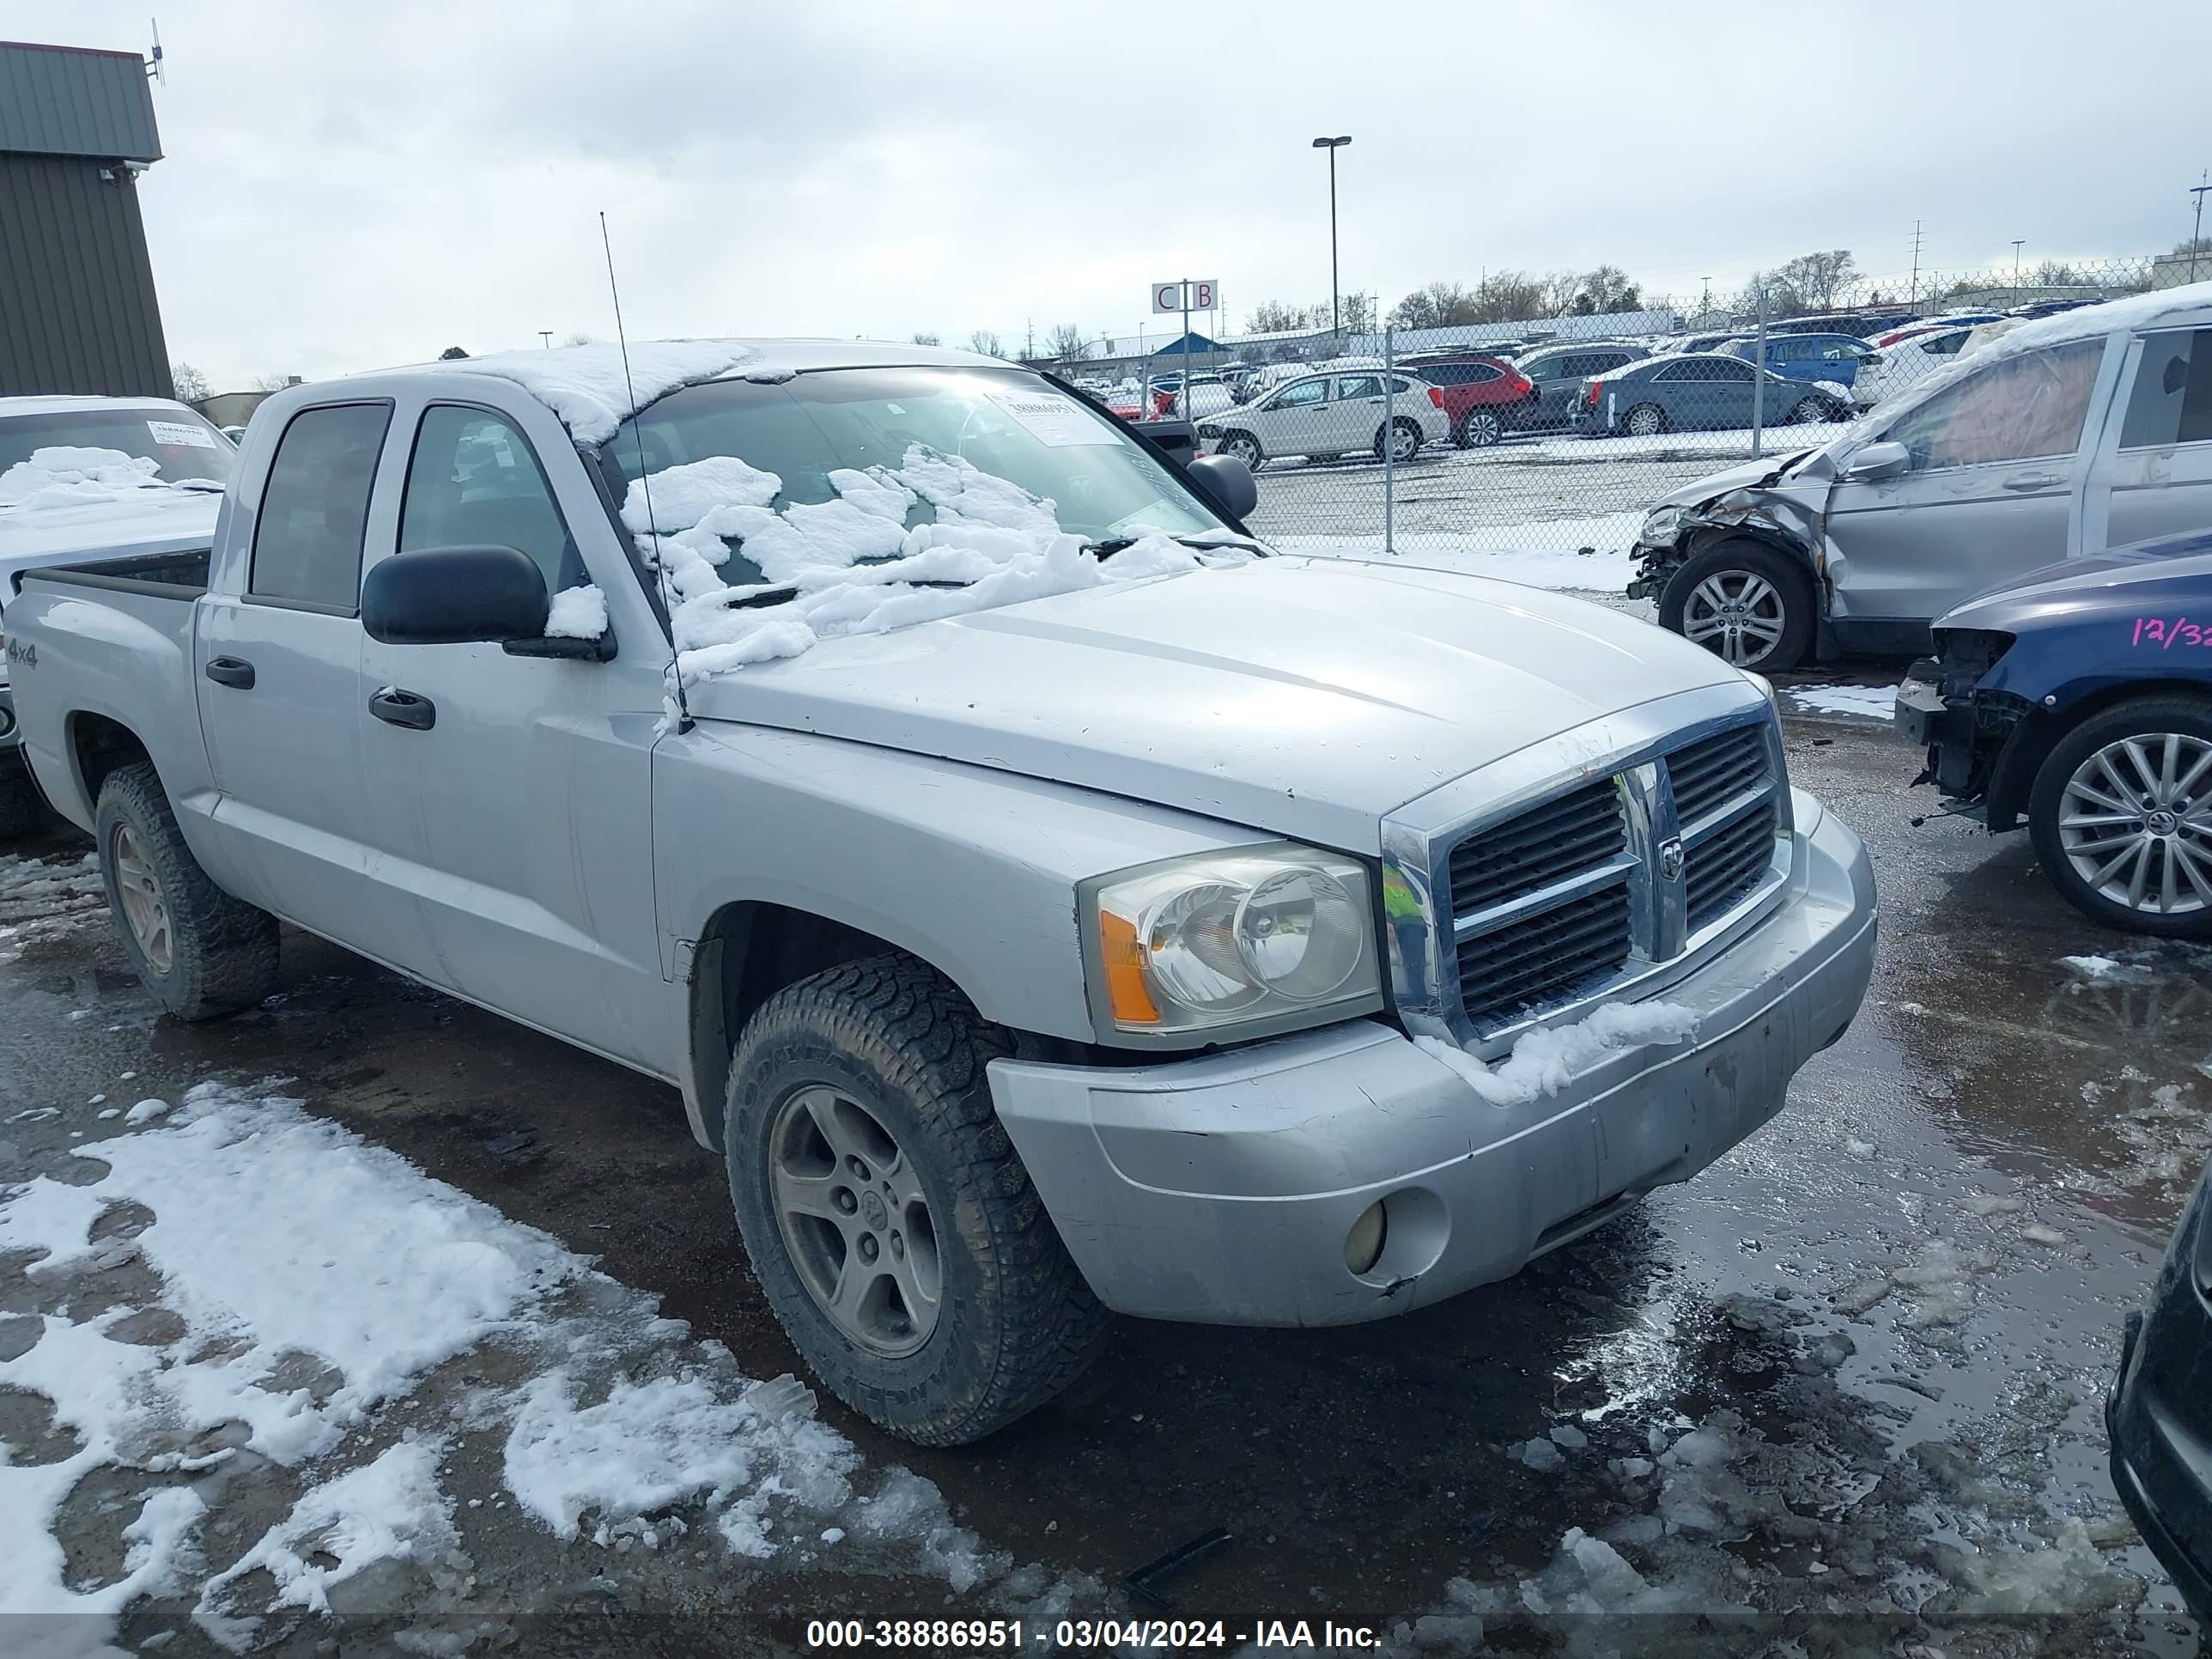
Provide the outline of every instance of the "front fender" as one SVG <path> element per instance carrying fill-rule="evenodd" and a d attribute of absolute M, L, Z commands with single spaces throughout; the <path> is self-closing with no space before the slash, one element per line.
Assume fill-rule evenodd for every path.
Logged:
<path fill-rule="evenodd" d="M 748 901 L 778 904 L 865 931 L 928 962 L 958 986 L 986 1018 L 1022 1031 L 1089 1042 L 1094 1036 L 1085 991 L 1074 890 L 1081 879 L 1155 860 L 1275 838 L 1217 820 L 987 768 L 911 755 L 859 742 L 708 720 L 660 742 L 653 759 L 654 882 L 661 933 L 672 961 L 726 905 Z"/>

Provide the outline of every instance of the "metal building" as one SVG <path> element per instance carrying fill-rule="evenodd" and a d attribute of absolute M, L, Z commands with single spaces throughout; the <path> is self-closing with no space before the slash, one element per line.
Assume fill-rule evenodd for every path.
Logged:
<path fill-rule="evenodd" d="M 0 41 L 0 396 L 56 392 L 172 397 L 173 390 L 137 191 L 137 177 L 161 155 L 145 64 L 137 55 Z"/>

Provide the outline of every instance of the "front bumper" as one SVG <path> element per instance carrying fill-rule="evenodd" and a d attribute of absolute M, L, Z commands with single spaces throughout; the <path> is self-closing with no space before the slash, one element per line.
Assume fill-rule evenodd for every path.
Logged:
<path fill-rule="evenodd" d="M 2201 1621 L 2212 1626 L 2212 1174 L 2178 1231 L 2148 1313 L 2130 1316 L 2118 1373 L 2105 1407 L 2112 1483 L 2142 1536 Z M 2200 1267 L 2191 1263 L 2192 1243 Z"/>
<path fill-rule="evenodd" d="M 1522 1109 L 1488 1106 L 1448 1066 L 1380 1021 L 1358 1021 L 1181 1062 L 1118 1070 L 997 1060 L 988 1068 L 995 1105 L 1070 1253 L 1102 1302 L 1124 1314 L 1211 1323 L 1292 1326 L 1352 1323 L 1402 1313 L 1512 1274 L 1531 1259 L 1594 1228 L 1644 1191 L 1691 1177 L 1777 1113 L 1796 1071 L 1847 1027 L 1867 991 L 1875 947 L 1875 896 L 1869 859 L 1856 835 L 1802 795 L 1795 870 L 1786 902 L 1713 962 L 1665 994 L 1700 1017 L 1692 1043 L 1610 1050 L 1555 1094 Z M 1381 1258 L 1364 1274 L 1346 1266 L 1346 1235 L 1378 1200 L 1389 1219 Z"/>

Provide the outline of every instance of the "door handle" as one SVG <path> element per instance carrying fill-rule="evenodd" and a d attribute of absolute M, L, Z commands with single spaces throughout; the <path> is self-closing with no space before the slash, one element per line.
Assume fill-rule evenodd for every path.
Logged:
<path fill-rule="evenodd" d="M 248 690 L 254 688 L 256 677 L 254 665 L 241 658 L 226 655 L 210 658 L 204 666 L 206 678 L 217 684 L 235 689 Z"/>
<path fill-rule="evenodd" d="M 2063 485 L 2068 481 L 2063 475 L 2039 473 L 2018 476 L 2004 480 L 2001 487 L 2009 491 L 2022 491 L 2045 489 Z"/>
<path fill-rule="evenodd" d="M 416 693 L 387 685 L 373 693 L 368 701 L 369 711 L 378 719 L 392 725 L 428 731 L 434 726 L 435 712 L 432 701 Z"/>

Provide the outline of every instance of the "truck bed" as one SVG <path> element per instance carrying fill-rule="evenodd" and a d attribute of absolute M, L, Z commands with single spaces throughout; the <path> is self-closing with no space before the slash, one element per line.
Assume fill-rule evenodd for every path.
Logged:
<path fill-rule="evenodd" d="M 202 547 L 174 552 L 135 556 L 33 568 L 20 574 L 18 587 L 34 582 L 91 587 L 189 602 L 206 592 L 212 547 Z"/>

